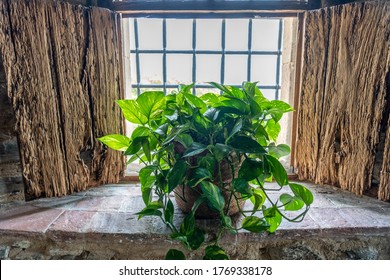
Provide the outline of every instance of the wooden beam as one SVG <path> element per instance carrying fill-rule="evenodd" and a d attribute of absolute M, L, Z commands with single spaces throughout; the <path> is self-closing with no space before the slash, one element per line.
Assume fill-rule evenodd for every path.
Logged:
<path fill-rule="evenodd" d="M 188 0 L 179 0 L 165 1 L 157 0 L 139 1 L 132 0 L 128 1 L 114 2 L 114 10 L 123 14 L 123 17 L 162 17 L 195 18 L 242 17 L 264 17 L 276 14 L 279 16 L 294 16 L 298 13 L 308 9 L 308 3 L 305 1 L 268 1 L 230 0 L 226 1 L 218 0 L 212 1 L 202 0 L 198 1 Z"/>
<path fill-rule="evenodd" d="M 299 14 L 298 18 L 297 51 L 296 59 L 295 76 L 294 92 L 293 103 L 293 107 L 295 110 L 293 113 L 293 117 L 291 143 L 291 152 L 290 163 L 293 168 L 295 173 L 296 144 L 297 140 L 297 131 L 298 127 L 297 119 L 299 110 L 299 106 L 300 102 L 299 101 L 301 85 L 302 60 L 303 50 L 303 43 L 304 37 L 303 39 L 304 29 L 304 14 Z"/>

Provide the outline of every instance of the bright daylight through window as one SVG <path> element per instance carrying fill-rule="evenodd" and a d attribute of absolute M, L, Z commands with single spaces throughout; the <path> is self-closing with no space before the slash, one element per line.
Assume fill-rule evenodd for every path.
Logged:
<path fill-rule="evenodd" d="M 295 57 L 296 31 L 296 18 L 278 18 L 180 19 L 166 18 L 122 18 L 125 90 L 126 98 L 136 98 L 140 93 L 150 90 L 160 90 L 168 93 L 177 88 L 178 84 L 194 84 L 193 93 L 198 95 L 213 91 L 208 82 L 213 82 L 240 87 L 243 81 L 258 82 L 258 87 L 266 98 L 284 100 L 292 105 Z M 291 145 L 291 126 L 292 112 L 280 122 L 282 127 L 278 142 Z M 128 166 L 128 173 L 136 172 L 139 168 L 136 163 Z M 290 160 L 287 156 L 283 161 L 286 168 L 290 168 Z M 131 126 L 126 129 L 131 134 Z"/>

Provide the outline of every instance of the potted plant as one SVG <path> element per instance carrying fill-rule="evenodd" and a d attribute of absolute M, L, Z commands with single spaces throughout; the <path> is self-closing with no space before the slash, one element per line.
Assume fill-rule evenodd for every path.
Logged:
<path fill-rule="evenodd" d="M 144 92 L 135 100 L 117 100 L 125 119 L 137 125 L 131 136 L 117 135 L 109 135 L 99 138 L 102 143 L 129 156 L 129 163 L 138 159 L 146 166 L 139 171 L 139 176 L 145 208 L 138 213 L 139 218 L 146 216 L 157 216 L 172 230 L 171 238 L 179 241 L 188 249 L 194 250 L 205 247 L 204 259 L 228 259 L 228 255 L 218 243 L 225 232 L 236 233 L 242 229 L 257 233 L 266 231 L 272 233 L 277 229 L 283 219 L 293 222 L 302 221 L 313 200 L 311 192 L 301 184 L 289 183 L 287 173 L 278 158 L 288 155 L 290 150 L 286 144 L 276 145 L 275 142 L 280 130 L 279 122 L 283 114 L 293 110 L 287 103 L 277 100 L 270 101 L 264 97 L 255 83 L 244 82 L 241 88 L 211 83 L 221 94 L 208 93 L 197 97 L 191 93 L 192 85 L 180 85 L 177 90 L 165 96 L 161 91 Z M 220 221 L 214 240 L 205 241 L 205 232 L 197 226 L 196 220 L 207 216 Z M 264 183 L 273 180 L 281 187 L 277 191 L 292 190 L 283 193 L 273 202 Z M 167 259 L 185 259 L 184 252 L 171 248 L 166 255 Z M 185 217 L 179 226 L 174 224 L 173 218 L 176 213 L 184 211 Z M 295 218 L 288 218 L 284 211 L 298 211 Z M 174 208 L 173 193 L 180 210 Z M 232 215 L 239 215 L 238 221 L 233 222 Z M 247 200 L 248 206 L 242 207 Z"/>

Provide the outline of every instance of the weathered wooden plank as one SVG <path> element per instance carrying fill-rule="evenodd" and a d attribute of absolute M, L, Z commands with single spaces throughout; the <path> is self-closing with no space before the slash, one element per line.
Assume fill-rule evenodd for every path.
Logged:
<path fill-rule="evenodd" d="M 87 79 L 87 83 L 90 89 L 90 95 L 93 105 L 92 109 L 93 113 L 93 133 L 96 137 L 100 137 L 106 134 L 119 133 L 123 133 L 123 126 L 122 119 L 119 107 L 115 104 L 115 100 L 122 98 L 120 88 L 119 51 L 116 27 L 116 14 L 100 8 L 91 8 L 89 16 L 89 25 L 91 29 L 87 54 L 86 67 L 89 71 Z M 91 180 L 91 184 L 100 184 L 104 183 L 117 182 L 124 172 L 124 161 L 121 154 L 112 150 L 106 150 L 95 138 L 93 143 L 94 151 L 92 157 Z"/>
<path fill-rule="evenodd" d="M 390 201 L 390 116 L 389 116 L 387 124 L 387 129 L 383 159 L 382 166 L 380 174 L 380 182 L 379 186 L 378 195 L 379 199 L 386 201 Z M 387 87 L 387 91 L 390 91 L 390 74 L 388 77 Z M 390 102 L 390 96 L 389 96 L 387 101 Z M 388 59 L 389 61 L 389 56 Z"/>
<path fill-rule="evenodd" d="M 124 166 L 123 156 L 118 152 L 108 151 L 95 139 L 107 133 L 121 133 L 122 127 L 121 115 L 114 101 L 120 98 L 119 81 L 118 43 L 115 13 L 105 9 L 81 7 L 55 1 L 34 0 L 30 1 L 16 0 L 0 2 L 0 48 L 7 76 L 8 93 L 16 116 L 16 125 L 20 146 L 21 161 L 28 194 L 34 197 L 45 196 L 59 196 L 82 190 L 92 185 L 108 182 L 117 182 Z"/>
<path fill-rule="evenodd" d="M 316 170 L 318 158 L 320 139 L 320 130 L 322 118 L 322 111 L 323 95 L 325 87 L 325 72 L 327 60 L 327 54 L 329 26 L 329 20 L 325 10 L 305 13 L 305 24 L 304 45 L 301 90 L 298 117 L 298 121 L 296 151 L 296 169 L 300 179 L 304 179 L 314 181 L 316 178 Z"/>
<path fill-rule="evenodd" d="M 301 153 L 297 162 L 300 178 L 314 180 L 318 183 L 326 183 L 333 184 L 360 195 L 370 188 L 376 151 L 379 140 L 379 134 L 385 106 L 385 97 L 390 94 L 386 90 L 386 76 L 389 70 L 389 45 L 390 21 L 389 2 L 368 2 L 351 4 L 315 11 L 307 12 L 306 33 L 307 47 L 305 51 L 300 109 L 301 113 L 298 144 Z M 316 34 L 312 31 L 323 25 L 327 26 L 328 34 L 320 33 Z M 318 35 L 323 42 L 323 46 L 315 45 L 319 40 Z M 313 93 L 318 94 L 322 97 L 314 100 Z M 319 71 L 323 71 L 323 76 L 315 75 Z M 324 82 L 323 88 L 316 86 Z M 319 48 L 313 51 L 312 47 Z M 313 88 L 321 90 L 316 92 Z"/>
<path fill-rule="evenodd" d="M 50 40 L 53 56 L 57 96 L 59 102 L 60 120 L 64 144 L 63 149 L 65 155 L 68 181 L 69 187 L 66 188 L 67 194 L 76 191 L 85 190 L 89 181 L 89 172 L 88 167 L 81 158 L 80 152 L 90 150 L 92 133 L 91 115 L 88 92 L 83 92 L 86 90 L 82 84 L 82 80 L 85 73 L 85 54 L 88 42 L 86 42 L 88 34 L 87 10 L 80 6 L 72 6 L 65 3 L 58 3 L 55 2 L 47 7 L 49 29 L 50 31 Z"/>
<path fill-rule="evenodd" d="M 66 194 L 67 179 L 66 160 L 63 140 L 58 109 L 59 105 L 57 95 L 53 69 L 53 62 L 51 58 L 51 48 L 46 9 L 41 1 L 9 1 L 9 11 L 14 50 L 16 59 L 14 64 L 10 66 L 7 72 L 7 78 L 11 84 L 9 95 L 16 111 L 17 127 L 19 134 L 20 147 L 23 151 L 22 155 L 23 174 L 28 186 L 28 192 L 36 196 L 43 194 L 49 196 Z M 7 59 L 3 53 L 3 61 Z"/>

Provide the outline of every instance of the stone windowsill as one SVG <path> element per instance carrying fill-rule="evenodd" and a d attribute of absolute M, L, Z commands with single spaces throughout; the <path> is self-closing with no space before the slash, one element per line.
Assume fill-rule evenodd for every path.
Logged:
<path fill-rule="evenodd" d="M 160 220 L 148 217 L 138 220 L 135 213 L 141 210 L 143 206 L 139 184 L 128 184 L 107 185 L 91 189 L 87 191 L 60 198 L 41 199 L 1 209 L 0 220 L 0 259 L 162 259 L 169 248 L 181 246 L 167 238 L 169 231 Z M 232 258 L 239 259 L 390 259 L 390 203 L 384 203 L 368 197 L 359 197 L 330 186 L 321 186 L 305 183 L 313 192 L 316 200 L 302 223 L 291 223 L 283 222 L 275 234 L 257 234 L 242 232 L 237 236 L 228 234 L 222 241 Z M 188 258 L 199 259 L 201 252 L 188 253 Z M 214 221 L 204 220 L 201 225 L 208 228 Z M 178 215 L 178 224 L 182 215 Z"/>

